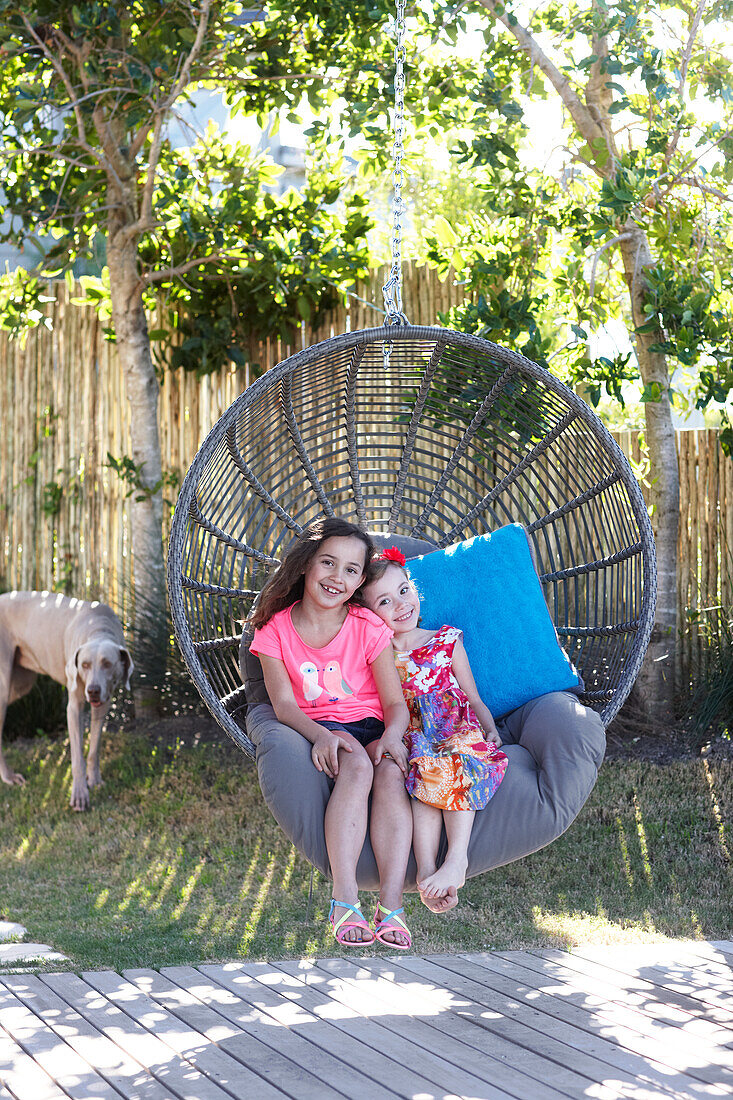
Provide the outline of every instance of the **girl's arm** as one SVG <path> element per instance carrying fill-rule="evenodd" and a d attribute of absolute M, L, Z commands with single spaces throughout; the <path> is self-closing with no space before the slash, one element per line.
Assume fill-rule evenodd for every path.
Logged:
<path fill-rule="evenodd" d="M 459 685 L 465 694 L 484 731 L 487 741 L 494 743 L 498 748 L 502 742 L 490 711 L 480 698 L 470 666 L 463 641 L 459 638 L 454 645 L 453 655 L 452 670 Z"/>
<path fill-rule="evenodd" d="M 403 696 L 402 688 L 394 661 L 392 645 L 388 645 L 375 659 L 371 666 L 384 715 L 385 732 L 377 743 L 378 747 L 374 760 L 375 767 L 387 751 L 406 776 L 408 768 L 408 756 L 403 737 L 409 725 L 409 712 Z"/>
<path fill-rule="evenodd" d="M 304 736 L 313 746 L 311 754 L 315 767 L 320 771 L 324 771 L 329 778 L 334 778 L 338 773 L 338 749 L 343 748 L 349 752 L 353 751 L 351 745 L 345 738 L 321 725 L 306 715 L 298 705 L 295 699 L 290 679 L 283 661 L 275 657 L 259 654 L 266 686 L 269 697 L 278 720 Z"/>

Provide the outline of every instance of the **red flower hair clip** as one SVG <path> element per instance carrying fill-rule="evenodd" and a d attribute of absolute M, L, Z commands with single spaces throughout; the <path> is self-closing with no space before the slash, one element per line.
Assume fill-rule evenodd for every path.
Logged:
<path fill-rule="evenodd" d="M 406 563 L 406 557 L 397 547 L 393 546 L 382 550 L 377 557 L 377 560 L 383 561 L 392 562 L 404 568 Z"/>

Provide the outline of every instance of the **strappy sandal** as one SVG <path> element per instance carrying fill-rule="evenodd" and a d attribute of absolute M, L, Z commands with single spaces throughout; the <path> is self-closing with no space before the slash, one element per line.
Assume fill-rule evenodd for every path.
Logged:
<path fill-rule="evenodd" d="M 368 946 L 375 942 L 375 938 L 358 905 L 348 903 L 332 899 L 329 912 L 328 919 L 331 924 L 334 936 L 340 945 L 349 948 L 358 948 Z M 351 928 L 358 928 L 369 933 L 370 939 L 354 940 L 345 940 L 345 932 Z M 334 911 L 338 906 L 354 913 L 360 919 L 348 921 L 349 912 L 344 913 L 337 922 L 334 918 Z"/>
<path fill-rule="evenodd" d="M 411 934 L 400 914 L 404 912 L 404 907 L 389 911 L 379 902 L 374 916 L 375 936 L 385 946 L 398 950 L 409 950 L 413 944 Z M 408 943 L 404 944 L 384 939 L 384 932 L 399 932 L 407 936 Z M 380 911 L 386 915 L 380 918 Z"/>

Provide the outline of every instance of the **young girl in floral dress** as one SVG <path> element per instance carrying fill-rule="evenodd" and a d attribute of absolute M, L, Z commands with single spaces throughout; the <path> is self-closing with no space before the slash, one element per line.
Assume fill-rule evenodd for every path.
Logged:
<path fill-rule="evenodd" d="M 479 697 L 459 629 L 444 625 L 435 632 L 419 627 L 420 605 L 418 594 L 406 570 L 404 556 L 395 547 L 385 551 L 370 564 L 368 581 L 362 590 L 362 600 L 394 633 L 392 641 L 397 668 L 410 714 L 407 741 L 410 765 L 405 784 L 413 802 L 413 844 L 418 868 L 417 881 L 423 902 L 434 912 L 442 912 L 456 905 L 458 889 L 464 884 L 468 860 L 468 846 L 476 810 L 484 808 L 500 784 L 508 763 L 491 713 Z M 438 851 L 443 823 L 449 844 L 443 864 L 437 866 Z"/>

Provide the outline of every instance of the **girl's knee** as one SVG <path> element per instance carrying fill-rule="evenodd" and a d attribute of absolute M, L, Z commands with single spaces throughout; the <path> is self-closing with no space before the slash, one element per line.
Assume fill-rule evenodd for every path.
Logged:
<path fill-rule="evenodd" d="M 358 745 L 351 753 L 345 752 L 339 752 L 339 775 L 347 777 L 349 781 L 365 785 L 367 789 L 371 788 L 374 775 L 372 763 L 364 749 Z"/>
<path fill-rule="evenodd" d="M 383 757 L 380 760 L 378 764 L 374 765 L 375 782 L 378 777 L 380 782 L 394 782 L 398 781 L 404 784 L 404 777 L 402 772 L 397 763 L 389 756 Z"/>
<path fill-rule="evenodd" d="M 398 797 L 404 797 L 405 801 L 409 799 L 405 786 L 405 778 L 401 770 L 394 760 L 383 757 L 374 768 L 374 791 L 382 790 L 387 791 Z"/>

